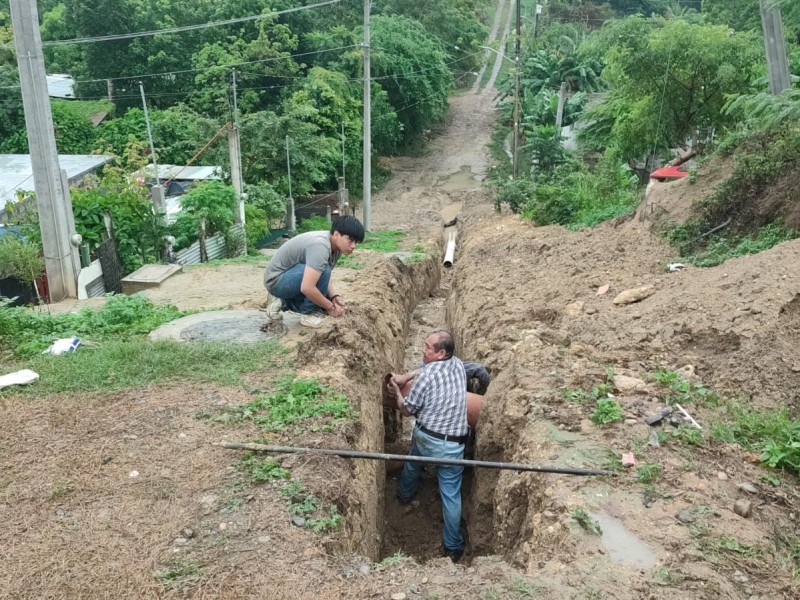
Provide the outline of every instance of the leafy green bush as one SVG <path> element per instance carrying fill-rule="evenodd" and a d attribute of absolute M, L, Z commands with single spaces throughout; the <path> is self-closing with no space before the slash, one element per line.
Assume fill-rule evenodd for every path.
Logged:
<path fill-rule="evenodd" d="M 140 295 L 128 296 L 121 295 L 110 297 L 104 306 L 95 310 L 86 308 L 77 313 L 54 314 L 41 312 L 33 312 L 24 308 L 0 307 L 0 346 L 14 349 L 18 356 L 28 356 L 37 354 L 49 346 L 54 339 L 77 336 L 100 340 L 118 336 L 145 335 L 162 324 L 178 318 L 184 314 L 172 305 L 166 304 L 155 305 L 148 299 Z"/>
<path fill-rule="evenodd" d="M 33 282 L 45 272 L 44 259 L 40 256 L 41 248 L 37 245 L 18 238 L 13 235 L 9 234 L 0 239 L 0 279 L 9 278 L 15 278 L 27 282 Z"/>
<path fill-rule="evenodd" d="M 495 209 L 499 212 L 503 204 L 508 206 L 514 213 L 520 213 L 528 204 L 534 196 L 536 189 L 536 185 L 534 181 L 526 178 L 519 178 L 512 180 L 500 181 L 497 186 L 495 197 Z"/>
<path fill-rule="evenodd" d="M 234 221 L 234 213 L 236 206 L 236 197 L 234 188 L 218 181 L 208 181 L 192 189 L 180 199 L 182 210 L 179 214 L 173 226 L 174 234 L 177 240 L 177 249 L 185 248 L 198 239 L 201 218 L 205 220 L 206 236 L 209 237 L 219 232 L 226 233 Z"/>
<path fill-rule="evenodd" d="M 269 233 L 268 221 L 264 210 L 250 204 L 245 204 L 245 229 L 247 244 L 247 255 L 258 255 L 258 250 L 256 244 Z"/>

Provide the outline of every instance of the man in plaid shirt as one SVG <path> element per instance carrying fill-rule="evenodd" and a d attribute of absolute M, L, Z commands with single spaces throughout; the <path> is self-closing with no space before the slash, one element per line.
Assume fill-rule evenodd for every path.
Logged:
<path fill-rule="evenodd" d="M 423 349 L 423 365 L 417 374 L 394 375 L 390 381 L 396 395 L 398 408 L 403 415 L 417 417 L 412 439 L 411 455 L 453 459 L 463 459 L 468 430 L 467 415 L 467 386 L 465 369 L 461 360 L 454 356 L 454 341 L 451 333 L 441 330 L 432 333 L 426 338 Z M 461 487 L 463 466 L 439 465 L 437 469 L 444 523 L 443 538 L 444 553 L 455 562 L 464 554 L 465 542 L 461 530 Z M 406 462 L 399 482 L 397 495 L 402 505 L 410 503 L 419 488 L 422 464 Z M 413 376 L 414 382 L 407 396 L 403 397 L 401 389 Z"/>

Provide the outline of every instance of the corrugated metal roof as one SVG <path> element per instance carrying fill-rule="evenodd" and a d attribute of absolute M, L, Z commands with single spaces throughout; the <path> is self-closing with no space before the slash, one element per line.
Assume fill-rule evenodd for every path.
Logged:
<path fill-rule="evenodd" d="M 29 155 L 15 154 L 0 154 L 0 212 L 4 209 L 6 202 L 15 198 L 16 190 L 34 190 L 33 172 Z M 59 155 L 60 168 L 66 170 L 69 181 L 73 182 L 103 165 L 111 161 L 115 157 L 108 155 Z"/>
<path fill-rule="evenodd" d="M 67 99 L 74 99 L 74 79 L 68 75 L 64 74 L 53 74 L 46 76 L 47 81 L 48 95 L 51 97 Z"/>
<path fill-rule="evenodd" d="M 222 178 L 222 168 L 218 166 L 192 166 L 186 167 L 179 165 L 164 165 L 158 164 L 158 170 L 159 178 L 162 182 L 169 179 L 198 181 L 196 180 L 218 180 Z M 133 174 L 141 176 L 154 179 L 154 170 L 152 165 L 147 165 Z"/>

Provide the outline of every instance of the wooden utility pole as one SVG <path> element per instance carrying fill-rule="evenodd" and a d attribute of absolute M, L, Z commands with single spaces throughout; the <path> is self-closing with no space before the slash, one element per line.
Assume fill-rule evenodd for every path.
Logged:
<path fill-rule="evenodd" d="M 516 28 L 515 51 L 515 92 L 513 124 L 513 142 L 512 165 L 512 176 L 515 180 L 518 175 L 518 156 L 520 120 L 520 53 L 521 31 L 521 0 L 516 0 Z"/>
<path fill-rule="evenodd" d="M 368 232 L 371 228 L 371 77 L 370 54 L 370 22 L 371 0 L 364 0 L 364 29 L 363 50 L 364 54 L 363 61 L 364 80 L 363 101 L 363 225 Z"/>
<path fill-rule="evenodd" d="M 77 275 L 80 271 L 79 242 L 75 234 L 74 221 L 65 193 L 59 162 L 45 71 L 36 0 L 10 0 L 11 14 L 30 155 L 50 298 L 53 302 L 68 297 L 77 298 Z"/>
<path fill-rule="evenodd" d="M 789 72 L 788 60 L 780 12 L 778 6 L 767 6 L 767 0 L 759 0 L 761 19 L 768 69 L 770 92 L 774 95 L 780 94 L 784 90 L 789 88 L 791 84 Z"/>

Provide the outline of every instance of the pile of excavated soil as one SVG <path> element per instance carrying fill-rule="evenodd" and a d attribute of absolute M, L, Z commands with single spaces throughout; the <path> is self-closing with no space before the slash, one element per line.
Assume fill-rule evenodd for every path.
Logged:
<path fill-rule="evenodd" d="M 800 498 L 796 477 L 772 472 L 780 481 L 778 489 L 764 483 L 766 472 L 754 457 L 737 447 L 709 441 L 699 448 L 670 442 L 671 427 L 648 428 L 643 419 L 664 407 L 666 392 L 649 375 L 660 368 L 690 373 L 693 382 L 764 408 L 800 407 L 800 275 L 795 268 L 800 252 L 800 241 L 785 243 L 758 255 L 728 261 L 719 267 L 668 272 L 665 267 L 673 257 L 671 249 L 634 220 L 572 233 L 556 226 L 537 228 L 511 216 L 471 221 L 461 239 L 447 309 L 463 356 L 483 361 L 495 375 L 486 398 L 478 432 L 478 459 L 619 469 L 621 454 L 634 451 L 639 464 L 660 462 L 663 472 L 651 486 L 637 483 L 637 468 L 608 480 L 478 470 L 469 516 L 477 552 L 494 550 L 538 577 L 540 584 L 553 590 L 565 585 L 573 595 L 590 588 L 616 598 L 795 598 L 799 587 L 785 563 L 786 541 L 797 535 L 795 507 Z M 564 400 L 567 390 L 588 390 L 606 381 L 610 372 L 643 380 L 636 390 L 613 391 L 624 407 L 626 422 L 600 427 L 589 420 L 592 407 Z M 597 517 L 606 532 L 601 536 L 582 530 L 573 516 L 577 508 Z M 644 300 L 629 304 L 613 303 L 622 291 L 651 285 Z M 717 416 L 715 408 L 693 405 L 688 408 L 706 429 Z M 752 501 L 756 507 L 748 519 L 732 512 L 736 499 Z M 661 431 L 664 442 L 655 448 L 647 444 Z"/>

